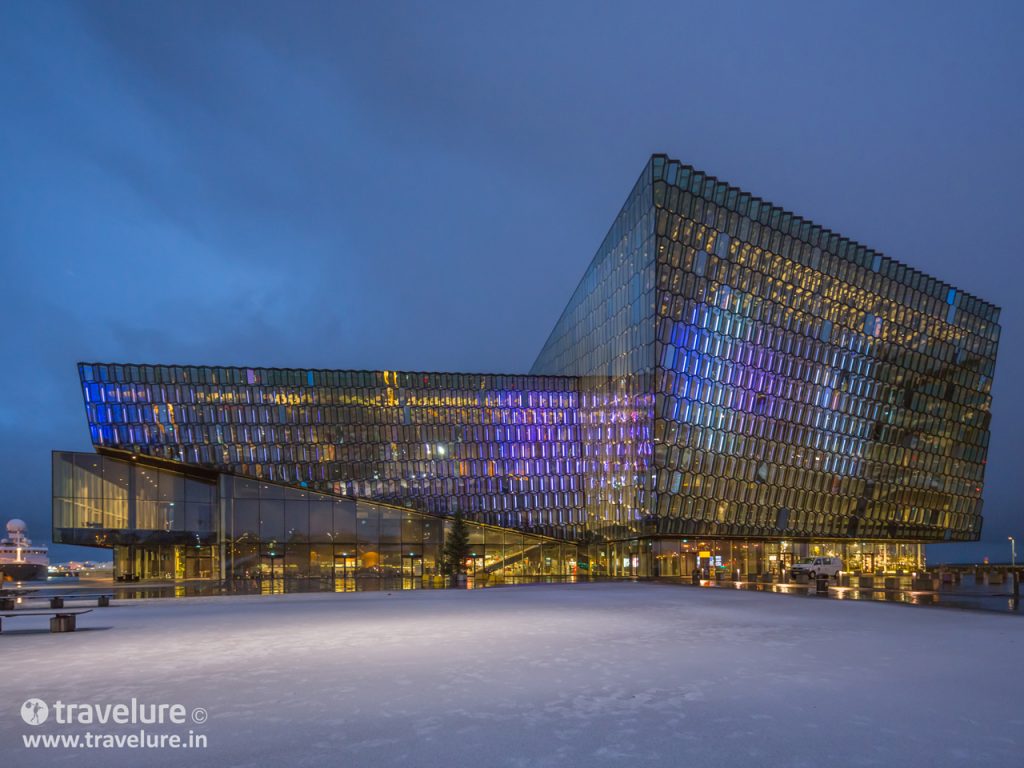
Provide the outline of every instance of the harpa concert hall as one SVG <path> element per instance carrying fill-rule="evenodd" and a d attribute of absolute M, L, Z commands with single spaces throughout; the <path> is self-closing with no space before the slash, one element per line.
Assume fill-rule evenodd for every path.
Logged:
<path fill-rule="evenodd" d="M 847 570 L 887 571 L 921 566 L 924 543 L 979 539 L 999 308 L 662 154 L 651 157 L 530 370 L 522 375 L 85 363 L 78 367 L 94 452 L 53 454 L 53 541 L 112 549 L 119 579 L 326 579 L 344 589 L 392 578 L 413 585 L 440 571 L 442 542 L 456 511 L 470 521 L 471 573 L 483 582 L 556 577 L 780 574 L 796 557 L 838 554 Z"/>

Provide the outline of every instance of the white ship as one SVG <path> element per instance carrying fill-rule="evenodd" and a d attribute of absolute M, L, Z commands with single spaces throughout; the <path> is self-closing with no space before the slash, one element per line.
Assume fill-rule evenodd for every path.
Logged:
<path fill-rule="evenodd" d="M 43 580 L 47 579 L 49 562 L 47 546 L 33 546 L 25 534 L 27 527 L 24 521 L 17 519 L 11 519 L 6 526 L 7 537 L 0 540 L 0 571 L 4 580 L 22 581 Z"/>

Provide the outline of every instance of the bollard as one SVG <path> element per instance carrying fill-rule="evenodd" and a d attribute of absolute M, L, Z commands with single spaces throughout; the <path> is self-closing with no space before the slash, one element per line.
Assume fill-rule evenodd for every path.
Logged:
<path fill-rule="evenodd" d="M 816 594 L 828 596 L 828 577 L 819 576 L 816 580 Z"/>

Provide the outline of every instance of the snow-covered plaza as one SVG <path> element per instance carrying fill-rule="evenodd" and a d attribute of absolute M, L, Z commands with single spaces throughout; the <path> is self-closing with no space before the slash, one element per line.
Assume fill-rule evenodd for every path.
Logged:
<path fill-rule="evenodd" d="M 83 616 L 74 634 L 48 634 L 43 621 L 5 622 L 1 640 L 5 708 L 0 733 L 4 766 L 487 766 L 894 766 L 1010 766 L 1024 762 L 1024 620 L 1011 615 L 636 583 L 607 583 L 480 590 L 224 597 L 118 602 Z M 36 734 L 136 734 L 140 725 L 57 723 L 54 714 L 38 727 L 24 722 L 21 703 L 34 697 L 46 702 L 53 714 L 57 700 L 91 705 L 174 704 L 208 713 L 206 722 L 141 726 L 149 733 L 205 734 L 206 749 L 25 748 L 22 736 Z"/>

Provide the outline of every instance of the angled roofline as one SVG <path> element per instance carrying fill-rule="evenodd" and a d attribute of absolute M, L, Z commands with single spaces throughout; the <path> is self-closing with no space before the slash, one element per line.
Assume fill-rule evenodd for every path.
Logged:
<path fill-rule="evenodd" d="M 789 236 L 816 246 L 826 240 L 837 239 L 837 249 L 828 248 L 829 252 L 859 266 L 871 270 L 876 256 L 882 264 L 890 263 L 928 278 L 941 286 L 941 294 L 953 290 L 990 310 L 990 316 L 981 318 L 998 325 L 1001 307 L 932 275 L 840 234 L 771 202 L 663 153 L 655 153 L 650 161 L 654 166 L 654 182 L 662 181 L 682 189 L 679 173 L 683 172 L 688 181 L 687 188 L 690 192 L 743 215 L 748 215 L 737 210 L 738 205 L 728 206 L 728 201 L 733 197 L 746 196 L 751 203 L 756 201 L 759 208 L 767 208 L 767 213 L 761 212 L 759 218 L 772 218 L 776 213 L 781 221 L 788 216 Z M 816 243 L 801 235 L 804 228 L 811 232 L 817 231 L 814 237 Z M 699 193 L 692 189 L 698 175 L 703 188 Z M 786 233 L 782 226 L 772 227 Z M 935 296 L 945 301 L 946 296 Z M 669 175 L 675 176 L 670 181 Z"/>
<path fill-rule="evenodd" d="M 633 197 L 633 193 L 642 182 L 647 171 L 651 168 L 655 158 L 662 155 L 652 154 L 643 167 L 629 193 L 611 222 L 605 235 L 597 246 L 591 259 L 584 269 L 577 283 L 544 341 L 538 350 L 530 367 L 531 373 L 541 354 L 552 340 L 556 331 L 560 326 L 577 294 L 580 290 L 590 270 L 594 265 L 614 231 L 616 224 L 625 211 Z"/>
<path fill-rule="evenodd" d="M 429 376 L 444 375 L 455 375 L 476 377 L 535 378 L 557 379 L 576 384 L 580 377 L 562 374 L 535 374 L 520 372 L 436 371 L 427 371 L 392 369 L 364 369 L 342 368 L 296 367 L 256 365 L 149 362 L 116 361 L 80 360 L 75 363 L 80 379 L 82 366 L 106 366 L 164 368 L 193 368 L 220 369 L 242 371 L 250 370 L 257 371 L 280 371 L 292 373 L 323 373 L 370 374 L 393 373 L 397 375 Z"/>

